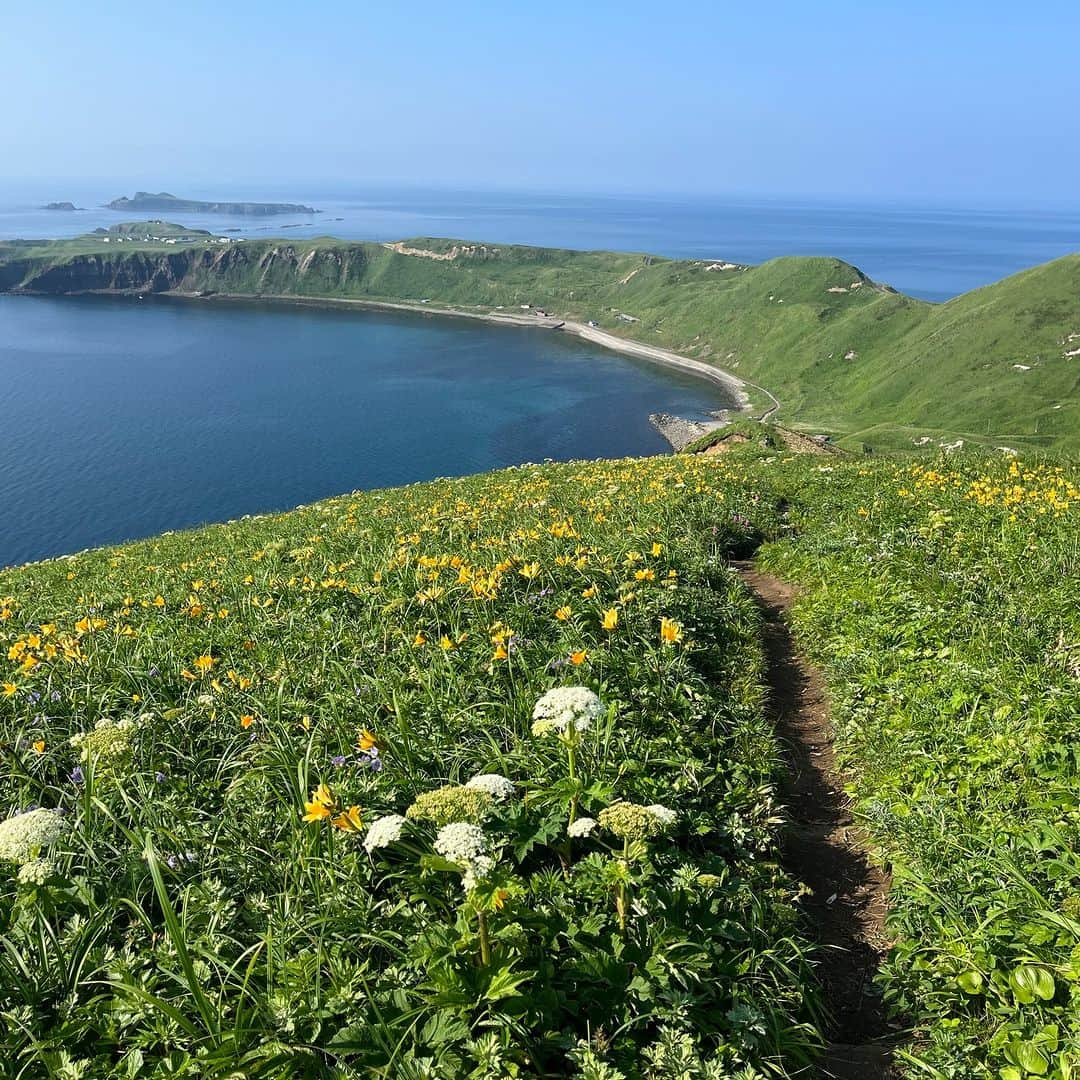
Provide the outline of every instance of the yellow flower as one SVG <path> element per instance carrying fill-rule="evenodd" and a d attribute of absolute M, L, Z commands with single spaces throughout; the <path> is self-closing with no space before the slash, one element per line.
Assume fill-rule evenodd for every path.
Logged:
<path fill-rule="evenodd" d="M 153 601 L 153 605 L 159 608 L 163 608 L 166 603 L 162 595 L 157 595 Z"/>
<path fill-rule="evenodd" d="M 365 727 L 359 733 L 357 739 L 357 745 L 363 753 L 378 745 L 378 740 L 374 733 Z"/>
<path fill-rule="evenodd" d="M 317 788 L 312 792 L 310 801 L 305 802 L 305 812 L 301 820 L 307 822 L 317 822 L 330 817 L 335 806 L 335 801 L 331 791 L 325 784 L 319 784 Z"/>
<path fill-rule="evenodd" d="M 413 647 L 419 647 L 424 645 L 427 643 L 427 639 L 423 632 L 418 631 L 415 636 L 413 642 Z"/>
<path fill-rule="evenodd" d="M 304 715 L 301 719 L 300 723 L 302 728 L 305 732 L 310 731 L 312 723 L 311 719 L 309 715 Z"/>
<path fill-rule="evenodd" d="M 45 752 L 46 744 L 43 740 L 38 740 L 32 743 L 32 747 L 35 753 L 40 755 Z"/>
<path fill-rule="evenodd" d="M 538 576 L 540 569 L 540 564 L 536 562 L 523 565 L 519 571 L 520 575 L 529 580 L 531 580 Z"/>
<path fill-rule="evenodd" d="M 358 833 L 364 829 L 359 806 L 353 805 L 332 819 L 332 823 L 335 828 L 347 832 Z"/>
<path fill-rule="evenodd" d="M 250 714 L 245 714 L 240 717 L 240 726 L 245 730 L 251 727 L 255 721 L 255 717 Z"/>
<path fill-rule="evenodd" d="M 667 644 L 673 644 L 682 640 L 683 634 L 681 625 L 677 622 L 666 617 L 661 618 L 660 636 L 663 642 Z"/>
<path fill-rule="evenodd" d="M 639 581 L 650 580 L 650 581 L 655 579 L 655 571 L 651 568 L 646 568 L 635 571 L 635 579 Z"/>
<path fill-rule="evenodd" d="M 603 629 L 610 632 L 616 628 L 618 621 L 618 611 L 614 608 L 610 608 L 604 611 L 601 624 Z"/>
<path fill-rule="evenodd" d="M 18 688 L 16 684 L 11 682 L 3 682 L 2 687 L 3 697 L 11 697 L 17 692 Z"/>
<path fill-rule="evenodd" d="M 571 663 L 576 666 L 580 666 L 587 659 L 587 651 L 583 649 L 582 650 L 570 653 L 570 657 Z"/>
<path fill-rule="evenodd" d="M 216 663 L 216 659 L 208 654 L 205 654 L 198 657 L 193 663 L 193 667 L 201 673 L 205 673 L 212 669 Z"/>
<path fill-rule="evenodd" d="M 572 614 L 571 606 L 562 606 L 555 611 L 555 618 L 561 621 L 565 621 L 569 620 Z"/>
<path fill-rule="evenodd" d="M 582 591 L 582 597 L 588 599 L 596 596 L 598 592 L 598 587 L 594 584 Z"/>
<path fill-rule="evenodd" d="M 658 542 L 654 542 L 652 546 L 651 551 L 652 556 L 657 557 L 661 556 L 663 552 L 663 545 Z"/>
<path fill-rule="evenodd" d="M 455 646 L 448 636 L 444 634 L 440 639 L 439 644 L 441 649 L 448 652 Z"/>
<path fill-rule="evenodd" d="M 503 660 L 507 659 L 509 654 L 503 644 L 499 643 L 497 646 L 493 655 L 493 660 Z"/>

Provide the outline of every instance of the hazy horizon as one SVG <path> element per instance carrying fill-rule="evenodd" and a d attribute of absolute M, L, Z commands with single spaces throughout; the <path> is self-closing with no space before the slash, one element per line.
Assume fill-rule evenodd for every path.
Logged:
<path fill-rule="evenodd" d="M 190 4 L 184 22 L 151 28 L 141 5 L 119 0 L 104 13 L 59 0 L 46 9 L 6 12 L 0 23 L 8 42 L 5 72 L 22 97 L 0 132 L 6 186 L 50 186 L 41 197 L 73 198 L 64 184 L 110 185 L 109 198 L 139 188 L 188 195 L 275 195 L 344 187 L 725 199 L 810 200 L 993 207 L 1077 205 L 1074 178 L 1080 157 L 1074 102 L 1080 98 L 1080 74 L 1070 55 L 1080 12 L 1060 2 L 1021 12 L 1009 5 L 909 3 L 900 15 L 844 1 L 809 9 L 793 3 L 773 3 L 768 12 L 724 11 L 696 1 L 665 10 L 661 19 L 642 4 L 548 5 L 541 11 L 475 3 L 460 11 L 421 2 L 406 13 L 358 9 L 335 0 L 300 18 L 280 3 Z"/>

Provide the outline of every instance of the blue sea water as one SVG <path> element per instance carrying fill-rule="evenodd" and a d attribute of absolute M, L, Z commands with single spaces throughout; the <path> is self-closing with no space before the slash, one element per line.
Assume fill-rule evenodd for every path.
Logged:
<path fill-rule="evenodd" d="M 166 299 L 0 297 L 0 380 L 5 389 L 0 444 L 0 566 L 250 513 L 285 508 L 349 490 L 387 486 L 531 461 L 663 453 L 669 448 L 647 421 L 652 410 L 699 417 L 728 403 L 713 383 L 624 357 L 556 332 L 434 318 L 236 303 L 221 306 Z"/>
<path fill-rule="evenodd" d="M 345 191 L 315 187 L 238 187 L 224 183 L 211 189 L 173 185 L 175 193 L 185 197 L 300 202 L 322 210 L 319 215 L 260 219 L 178 214 L 183 224 L 212 230 L 239 229 L 238 236 L 330 234 L 350 239 L 395 240 L 423 235 L 574 248 L 641 251 L 673 257 L 719 258 L 755 264 L 788 253 L 836 256 L 855 264 L 874 279 L 921 298 L 940 301 L 1064 254 L 1080 251 L 1080 207 L 1052 209 L 995 208 L 971 209 L 889 203 L 834 204 L 809 201 L 447 192 L 412 189 Z M 109 184 L 57 183 L 0 187 L 0 239 L 69 236 L 132 217 L 100 208 L 113 197 L 132 192 L 119 181 Z M 39 210 L 44 202 L 67 200 L 90 209 L 74 213 Z"/>

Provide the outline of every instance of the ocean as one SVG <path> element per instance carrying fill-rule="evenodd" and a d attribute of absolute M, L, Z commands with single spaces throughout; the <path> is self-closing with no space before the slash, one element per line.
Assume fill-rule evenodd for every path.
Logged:
<path fill-rule="evenodd" d="M 237 303 L 214 305 L 168 299 L 0 297 L 0 378 L 5 388 L 0 447 L 0 566 L 257 512 L 285 509 L 338 493 L 470 473 L 526 462 L 655 454 L 670 449 L 647 419 L 654 410 L 701 418 L 731 403 L 716 384 L 647 362 L 631 359 L 557 332 L 431 317 Z"/>
<path fill-rule="evenodd" d="M 781 255 L 829 255 L 847 260 L 878 281 L 925 300 L 943 301 L 1031 266 L 1080 249 L 1080 209 L 967 209 L 890 203 L 836 204 L 803 201 L 447 192 L 412 189 L 347 191 L 314 187 L 221 186 L 209 189 L 172 185 L 173 192 L 184 197 L 299 202 L 322 210 L 319 215 L 260 219 L 180 214 L 182 224 L 213 230 L 238 229 L 238 236 L 329 234 L 349 239 L 393 240 L 424 236 L 574 248 L 638 251 L 679 258 L 708 258 L 756 264 Z M 120 182 L 90 185 L 56 183 L 0 187 L 0 239 L 69 236 L 129 219 L 133 215 L 100 209 L 111 197 L 134 193 Z M 90 209 L 73 213 L 37 209 L 49 201 L 69 201 Z"/>

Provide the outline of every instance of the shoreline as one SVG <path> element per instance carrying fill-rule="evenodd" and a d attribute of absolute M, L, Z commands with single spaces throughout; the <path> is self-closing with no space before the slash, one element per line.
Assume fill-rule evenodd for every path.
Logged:
<path fill-rule="evenodd" d="M 211 302 L 215 300 L 261 302 L 307 306 L 392 311 L 487 322 L 492 324 L 561 331 L 622 355 L 641 359 L 706 379 L 723 387 L 734 402 L 728 411 L 749 412 L 752 408 L 746 388 L 752 388 L 765 395 L 773 403 L 758 419 L 765 420 L 780 407 L 780 402 L 767 390 L 718 367 L 662 348 L 619 336 L 574 320 L 514 313 L 472 311 L 417 303 L 333 297 L 308 297 L 283 294 L 244 294 L 217 292 L 207 294 L 175 291 L 147 294 L 104 292 L 99 294 L 92 291 L 83 295 L 150 295 Z"/>

